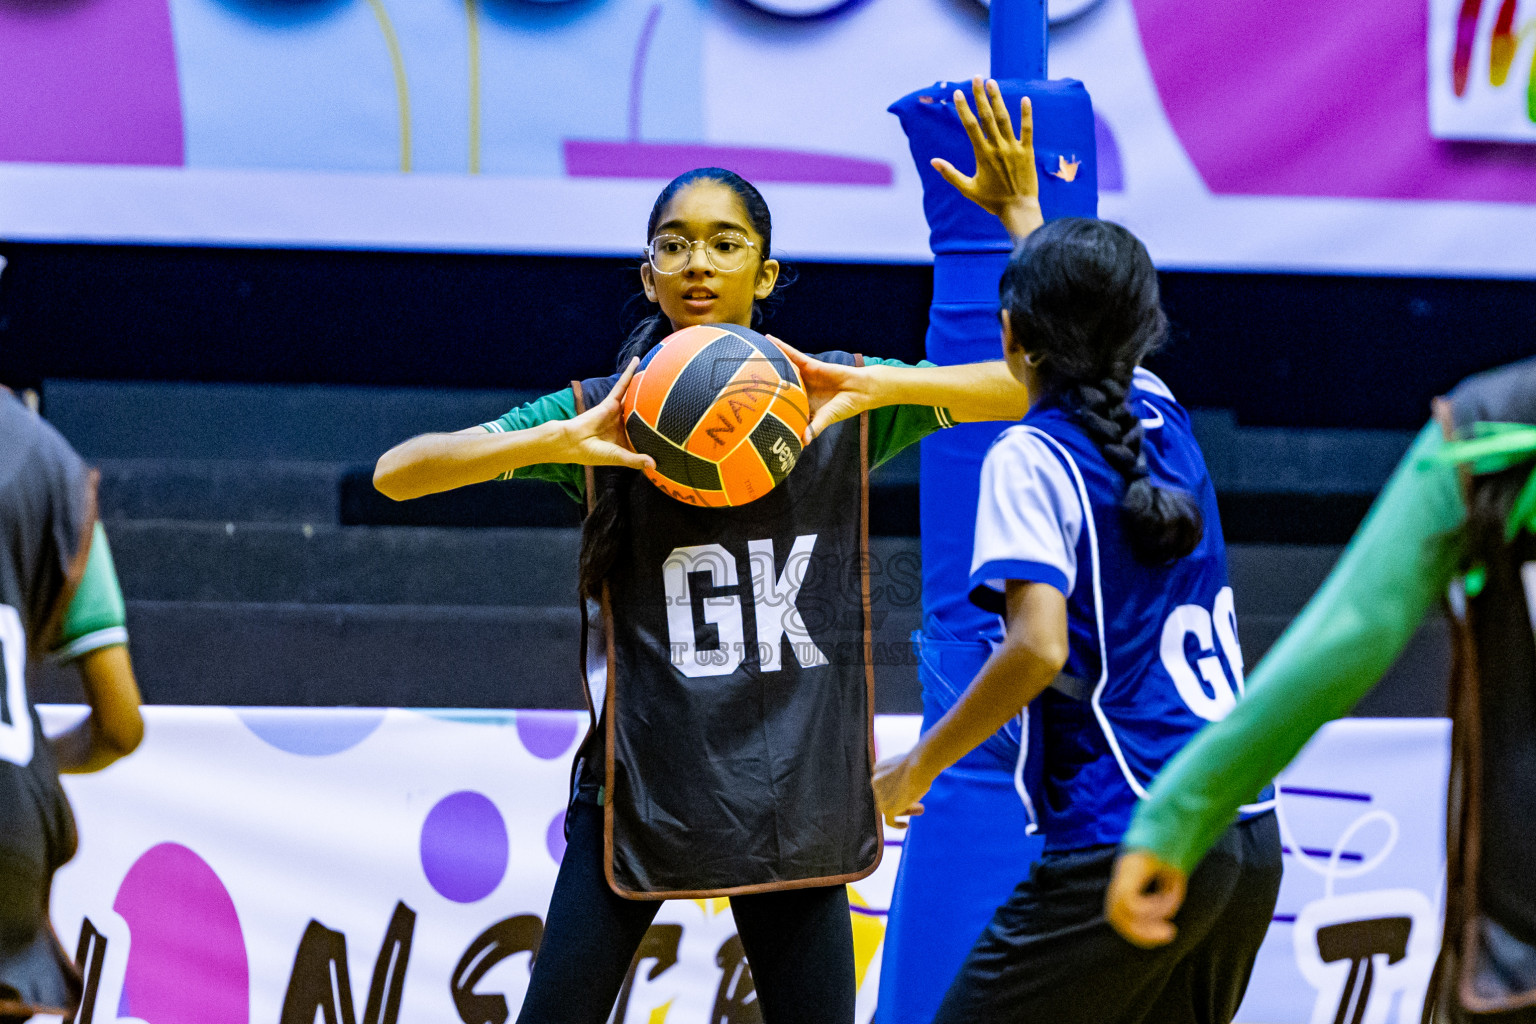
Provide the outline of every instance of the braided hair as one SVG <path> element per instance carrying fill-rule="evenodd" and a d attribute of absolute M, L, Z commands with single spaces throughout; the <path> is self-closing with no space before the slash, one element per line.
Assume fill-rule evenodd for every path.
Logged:
<path fill-rule="evenodd" d="M 1143 448 L 1144 428 L 1127 401 L 1135 368 L 1165 341 L 1169 324 L 1161 305 L 1156 271 L 1143 244 L 1123 226 L 1093 219 L 1065 218 L 1050 222 L 1030 234 L 1014 252 L 1000 282 L 1001 305 L 1008 313 L 1012 334 L 1038 362 L 1042 389 L 1060 400 L 1126 485 L 1119 504 L 1132 550 L 1145 564 L 1162 565 L 1190 554 L 1203 537 L 1204 523 L 1198 503 L 1187 492 L 1153 484 Z"/>
<path fill-rule="evenodd" d="M 617 558 L 627 530 L 625 496 L 637 477 L 637 471 L 603 466 L 594 472 L 596 498 L 584 522 L 579 562 L 580 595 L 596 599 L 600 596 L 603 582 Z M 751 226 L 761 238 L 761 260 L 769 260 L 771 249 L 771 218 L 768 206 L 756 188 L 738 174 L 719 167 L 693 169 L 673 179 L 659 194 L 650 213 L 646 238 L 653 238 L 662 214 L 671 201 L 686 188 L 699 182 L 712 182 L 728 188 L 741 203 Z M 628 336 L 618 352 L 617 369 L 621 372 L 633 358 L 643 356 L 673 332 L 673 324 L 659 311 L 641 320 Z M 762 314 L 760 302 L 753 305 L 754 324 Z"/>

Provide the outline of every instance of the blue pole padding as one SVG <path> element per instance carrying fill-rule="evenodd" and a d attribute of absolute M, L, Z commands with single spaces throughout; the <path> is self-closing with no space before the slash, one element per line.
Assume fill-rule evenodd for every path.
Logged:
<path fill-rule="evenodd" d="M 1021 735 L 1017 726 L 1001 731 L 939 777 L 924 802 L 927 812 L 910 824 L 895 889 L 882 959 L 877 1024 L 927 1024 L 982 927 L 1040 854 L 1042 836 L 1028 831 L 1028 818 L 1015 781 Z M 900 118 L 920 173 L 935 263 L 926 356 L 940 365 L 1001 359 L 997 288 L 1013 244 L 998 221 L 962 196 L 930 167 L 930 158 L 943 157 L 964 173 L 974 172 L 974 156 L 951 99 L 957 85 L 969 95 L 969 83 L 942 82 L 904 97 L 889 108 Z M 920 493 L 924 620 L 919 646 L 925 729 L 957 701 L 1001 635 L 1000 620 L 969 603 L 968 586 L 981 462 L 993 439 L 1011 423 L 972 423 L 940 431 L 922 441 Z M 1034 113 L 1036 166 L 1045 218 L 1097 216 L 1097 173 L 1094 118 L 1088 93 L 1079 81 L 1042 81 L 1045 73 L 1045 0 L 993 0 L 993 70 L 1015 119 L 1023 96 L 1029 95 Z M 1040 722 L 1032 715 L 1023 783 L 1038 794 Z"/>
<path fill-rule="evenodd" d="M 962 196 L 929 165 L 931 157 L 944 157 L 965 174 L 975 171 L 974 155 L 954 108 L 952 94 L 959 87 L 969 96 L 970 83 L 942 82 L 904 97 L 889 108 L 902 122 L 924 189 L 924 212 L 930 228 L 930 246 L 935 255 L 934 288 L 926 346 L 927 358 L 942 365 L 999 359 L 1002 354 L 997 315 L 998 283 L 1012 245 L 999 221 Z M 1006 425 L 978 422 L 939 432 L 923 440 L 920 497 L 924 591 L 924 633 L 936 639 L 983 639 L 997 635 L 997 619 L 970 604 L 967 594 L 980 464 L 991 441 Z M 1017 112 L 1023 95 L 1031 98 L 1035 127 L 1035 157 L 1044 217 L 1097 216 L 1095 127 L 1090 97 L 1080 81 L 1002 81 L 998 83 L 1011 112 Z"/>
<path fill-rule="evenodd" d="M 993 78 L 1041 81 L 1047 79 L 1047 27 L 1048 17 L 1046 0 L 991 0 L 990 11 L 991 74 Z"/>

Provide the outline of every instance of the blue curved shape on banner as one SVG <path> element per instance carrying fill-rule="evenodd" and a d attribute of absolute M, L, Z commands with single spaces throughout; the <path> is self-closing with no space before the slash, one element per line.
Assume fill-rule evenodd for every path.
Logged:
<path fill-rule="evenodd" d="M 388 710 L 380 708 L 336 708 L 323 715 L 308 709 L 274 708 L 236 708 L 236 716 L 255 735 L 274 748 L 301 756 L 318 757 L 334 755 L 356 747 L 374 733 L 384 721 Z"/>
<path fill-rule="evenodd" d="M 940 776 L 925 799 L 925 814 L 911 822 L 894 893 L 882 963 L 877 1019 L 880 1024 L 917 1024 L 929 1021 L 976 936 L 1039 855 L 1044 838 L 1028 833 L 1030 821 L 1014 779 L 1018 769 L 1027 789 L 1038 782 L 1038 757 L 1018 766 L 1020 737 L 1018 723 L 1001 731 Z M 999 280 L 1012 244 L 999 222 L 959 194 L 932 169 L 929 159 L 942 156 L 966 174 L 974 171 L 974 158 L 952 102 L 953 89 L 970 84 L 945 82 L 908 95 L 891 106 L 907 134 L 924 188 L 924 208 L 936 263 L 926 357 L 941 365 L 999 359 L 1002 355 L 997 313 Z M 920 486 L 924 619 L 918 638 L 925 730 L 954 704 L 1001 636 L 1000 620 L 969 603 L 968 587 L 981 463 L 992 441 L 1009 423 L 975 423 L 941 431 L 923 440 Z M 1097 165 L 1095 121 L 1088 93 L 1079 81 L 1000 81 L 1009 109 L 1017 111 L 1023 95 L 1031 98 L 1042 209 L 1046 218 L 1097 216 Z M 1040 750 L 1037 724 L 1027 749 Z"/>

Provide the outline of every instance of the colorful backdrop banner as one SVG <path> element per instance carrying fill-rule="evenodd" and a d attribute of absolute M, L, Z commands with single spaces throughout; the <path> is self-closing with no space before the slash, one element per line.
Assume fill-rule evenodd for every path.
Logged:
<path fill-rule="evenodd" d="M 52 918 L 67 946 L 82 950 L 88 991 L 79 1024 L 314 1024 L 320 1012 L 327 1024 L 505 1023 L 520 1006 L 560 858 L 570 757 L 586 722 L 583 713 L 245 709 L 151 707 L 141 750 L 102 773 L 65 779 L 82 836 L 79 853 L 56 877 Z M 1349 720 L 1327 728 L 1283 777 L 1287 870 L 1276 918 L 1239 1020 L 1255 1024 L 1331 1021 L 1343 1001 L 1365 1004 L 1363 1022 L 1415 1021 L 1438 943 L 1448 727 L 1443 721 Z M 744 1024 L 761 1020 L 727 900 L 680 901 L 665 905 L 620 996 L 615 1024 Z M 902 836 L 890 831 L 887 856 L 875 875 L 850 887 L 861 1024 L 875 1019 L 882 947 Z M 875 729 L 882 756 L 905 750 L 917 739 L 917 716 L 881 716 Z M 50 732 L 79 720 L 82 708 L 41 708 Z"/>
<path fill-rule="evenodd" d="M 0 238 L 578 253 L 639 253 L 644 219 L 662 181 L 691 166 L 725 164 L 762 185 L 775 212 L 776 244 L 788 257 L 927 261 L 920 183 L 888 104 L 918 88 L 988 70 L 986 7 L 977 0 L 78 0 L 64 5 L 4 0 L 0 8 Z M 1536 275 L 1536 0 L 1371 0 L 1321 7 L 1305 0 L 1240 5 L 1225 0 L 1065 0 L 1053 4 L 1050 76 L 1084 80 L 1096 106 L 1101 212 L 1142 233 L 1162 266 L 1509 275 Z"/>

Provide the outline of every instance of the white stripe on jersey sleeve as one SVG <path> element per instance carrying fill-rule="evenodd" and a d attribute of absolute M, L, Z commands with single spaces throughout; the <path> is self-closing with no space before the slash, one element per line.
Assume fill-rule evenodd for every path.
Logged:
<path fill-rule="evenodd" d="M 111 646 L 124 645 L 128 642 L 127 628 L 120 626 L 102 628 L 82 636 L 52 652 L 52 658 L 59 664 L 67 664 L 90 652 Z"/>
<path fill-rule="evenodd" d="M 1138 366 L 1133 373 L 1133 385 L 1149 393 L 1170 401 L 1176 401 L 1170 389 L 1159 377 L 1143 367 Z"/>
<path fill-rule="evenodd" d="M 480 424 L 480 428 L 489 433 L 507 433 L 506 428 L 498 420 Z M 498 481 L 505 481 L 513 479 L 513 471 L 507 471 L 497 475 L 494 479 Z"/>
<path fill-rule="evenodd" d="M 1007 430 L 989 450 L 982 467 L 971 575 L 971 587 L 983 586 L 1001 592 L 1010 578 L 1054 584 L 1070 596 L 1075 586 L 1077 572 L 1076 547 L 1083 525 L 1084 513 L 1078 491 L 1061 461 L 1038 436 L 1021 426 Z"/>

